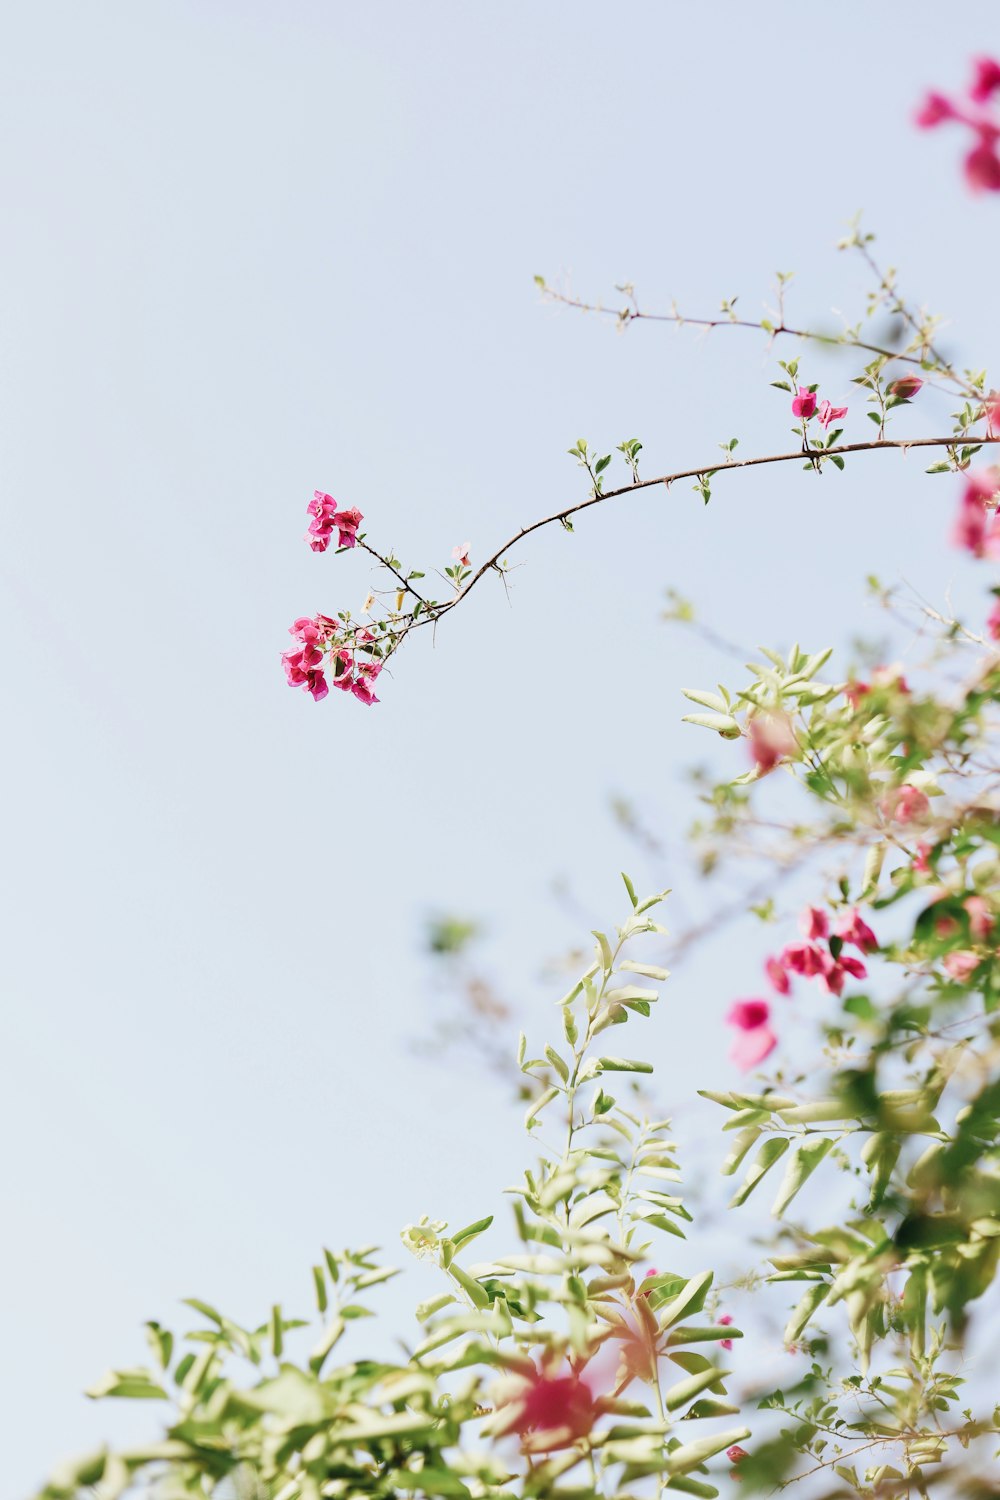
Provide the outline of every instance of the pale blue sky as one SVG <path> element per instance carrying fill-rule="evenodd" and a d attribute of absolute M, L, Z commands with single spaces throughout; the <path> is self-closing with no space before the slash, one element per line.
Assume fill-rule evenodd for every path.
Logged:
<path fill-rule="evenodd" d="M 10 11 L 3 26 L 3 440 L 6 489 L 2 627 L 7 650 L 3 1085 L 6 1476 L 22 1494 L 56 1458 L 126 1426 L 78 1394 L 105 1366 L 141 1358 L 140 1322 L 197 1293 L 254 1319 L 276 1298 L 305 1307 L 307 1269 L 321 1243 L 382 1240 L 423 1211 L 461 1222 L 487 1210 L 522 1158 L 516 1120 L 503 1087 L 412 1059 L 405 1044 L 434 1014 L 418 940 L 430 907 L 486 916 L 505 985 L 531 1001 L 541 958 L 583 935 L 551 903 L 551 877 L 565 874 L 595 921 L 620 913 L 619 867 L 634 858 L 607 816 L 608 795 L 628 791 L 674 844 L 694 809 L 680 770 L 708 747 L 681 720 L 680 686 L 716 680 L 718 659 L 657 621 L 664 587 L 677 585 L 739 641 L 834 643 L 863 623 L 862 574 L 904 575 L 935 598 L 986 581 L 942 546 L 954 494 L 916 460 L 877 455 L 817 484 L 792 467 L 722 480 L 707 511 L 685 486 L 613 504 L 523 547 L 509 605 L 498 583 L 402 655 L 376 709 L 289 692 L 277 662 L 296 614 L 361 603 L 370 577 L 362 556 L 314 557 L 300 539 L 314 486 L 362 509 L 371 535 L 427 571 L 467 538 L 476 556 L 584 487 L 564 450 L 581 434 L 601 449 L 638 434 L 650 473 L 713 459 L 718 441 L 738 435 L 746 452 L 781 448 L 791 425 L 760 340 L 742 333 L 679 337 L 648 326 L 627 335 L 539 304 L 531 275 L 568 276 L 583 295 L 633 279 L 645 304 L 711 311 L 727 295 L 758 311 L 777 268 L 798 270 L 794 306 L 803 321 L 857 308 L 863 280 L 832 244 L 860 208 L 911 289 L 954 319 L 969 361 L 986 362 L 998 335 L 992 254 L 1000 203 L 971 204 L 957 176 L 958 140 L 915 136 L 908 119 L 922 86 L 957 84 L 970 53 L 1000 46 L 995 4 L 811 7 L 794 4 L 343 4 L 306 0 L 38 0 Z M 674 979 L 656 1030 L 643 1037 L 669 1098 L 730 1078 L 720 1017 L 732 994 L 757 988 L 758 937 Z M 816 364 L 833 397 L 849 398 L 848 368 Z M 913 432 L 946 424 L 930 399 L 911 414 Z"/>

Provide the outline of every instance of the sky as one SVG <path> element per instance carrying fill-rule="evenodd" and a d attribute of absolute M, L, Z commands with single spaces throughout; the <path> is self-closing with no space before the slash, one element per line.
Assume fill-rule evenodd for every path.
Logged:
<path fill-rule="evenodd" d="M 680 837 L 697 810 L 684 768 L 711 749 L 682 719 L 681 688 L 740 678 L 738 664 L 660 619 L 667 588 L 679 588 L 720 633 L 742 644 L 825 646 L 883 626 L 865 602 L 866 572 L 981 610 L 985 578 L 946 546 L 953 490 L 916 456 L 874 455 L 817 481 L 790 465 L 720 479 L 707 509 L 685 484 L 610 503 L 517 549 L 508 598 L 497 579 L 399 655 L 376 708 L 289 692 L 278 663 L 296 615 L 361 604 L 373 576 L 361 554 L 314 556 L 301 540 L 314 487 L 362 509 L 369 537 L 430 575 L 464 541 L 480 559 L 521 526 L 587 491 L 565 450 L 581 435 L 602 452 L 638 435 L 648 474 L 710 462 L 733 435 L 746 454 L 792 443 L 775 357 L 755 334 L 613 327 L 541 302 L 534 274 L 597 298 L 630 280 L 645 307 L 711 314 L 725 296 L 759 317 L 779 269 L 796 271 L 789 310 L 804 322 L 856 317 L 867 282 L 834 244 L 858 210 L 914 297 L 943 313 L 947 346 L 971 366 L 987 363 L 998 334 L 997 306 L 979 275 L 1000 203 L 970 201 L 958 174 L 959 140 L 911 128 L 920 91 L 960 83 L 970 54 L 1000 48 L 994 4 L 892 8 L 650 4 L 352 5 L 316 0 L 40 0 L 7 13 L 0 52 L 4 296 L 2 377 L 5 846 L 0 1115 L 4 1130 L 5 1486 L 26 1495 L 58 1457 L 149 1425 L 79 1394 L 106 1366 L 140 1361 L 144 1318 L 175 1319 L 178 1299 L 197 1294 L 248 1320 L 308 1305 L 308 1270 L 321 1245 L 379 1241 L 395 1257 L 401 1225 L 425 1212 L 459 1224 L 490 1210 L 524 1155 L 511 1093 L 470 1059 L 414 1056 L 444 1005 L 422 945 L 428 913 L 454 910 L 486 924 L 492 969 L 541 1039 L 550 1019 L 543 961 L 623 915 L 622 864 L 665 885 L 684 873 Z M 678 971 L 645 1046 L 670 1101 L 733 1082 L 721 1017 L 733 994 L 759 985 L 760 937 L 745 928 Z M 867 430 L 846 363 L 810 355 L 809 375 L 851 410 L 848 438 Z M 652 861 L 624 838 L 608 807 L 626 795 L 668 850 Z M 947 405 L 931 395 L 907 413 L 908 433 L 948 429 Z M 689 883 L 671 899 L 681 920 L 711 912 L 711 897 Z M 396 1331 L 409 1333 L 410 1283 L 385 1297 Z"/>

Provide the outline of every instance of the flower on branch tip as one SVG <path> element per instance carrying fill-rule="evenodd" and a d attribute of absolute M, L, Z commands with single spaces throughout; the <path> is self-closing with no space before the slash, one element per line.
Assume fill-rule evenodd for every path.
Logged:
<path fill-rule="evenodd" d="M 791 982 L 788 974 L 780 959 L 770 955 L 765 961 L 764 967 L 767 978 L 776 992 L 785 996 L 789 995 L 791 991 Z"/>
<path fill-rule="evenodd" d="M 465 567 L 471 566 L 470 553 L 470 543 L 466 542 L 456 546 L 452 550 L 451 557 Z"/>
<path fill-rule="evenodd" d="M 749 1456 L 748 1452 L 738 1444 L 730 1446 L 726 1451 L 726 1456 L 734 1466 Z"/>
<path fill-rule="evenodd" d="M 777 1037 L 769 1026 L 770 1004 L 764 999 L 750 999 L 733 1002 L 725 1018 L 726 1024 L 736 1029 L 737 1034 L 730 1049 L 730 1060 L 744 1072 L 755 1067 L 771 1053 L 777 1044 Z"/>
<path fill-rule="evenodd" d="M 815 392 L 808 387 L 799 385 L 797 389 L 797 394 L 792 401 L 792 411 L 794 416 L 807 421 L 815 415 L 817 410 L 817 398 Z"/>
<path fill-rule="evenodd" d="M 937 91 L 928 91 L 916 113 L 914 121 L 918 128 L 925 129 L 933 128 L 946 121 L 960 118 L 958 110 L 947 96 Z"/>
<path fill-rule="evenodd" d="M 819 407 L 818 413 L 820 424 L 825 428 L 829 428 L 833 422 L 838 421 L 845 417 L 848 411 L 848 407 L 834 407 L 828 400 L 824 400 Z"/>
<path fill-rule="evenodd" d="M 915 375 L 908 375 L 899 378 L 889 384 L 888 388 L 888 394 L 900 400 L 907 401 L 916 396 L 922 388 L 924 383 L 923 379 Z"/>
<path fill-rule="evenodd" d="M 993 508 L 996 501 L 1000 476 L 995 468 L 967 471 L 961 500 L 953 528 L 952 539 L 955 545 L 969 551 L 977 558 L 1000 556 L 1000 523 Z"/>
<path fill-rule="evenodd" d="M 838 918 L 835 928 L 835 934 L 845 942 L 854 945 L 864 954 L 876 951 L 880 945 L 873 931 L 860 915 L 856 907 Z"/>
<path fill-rule="evenodd" d="M 827 937 L 828 927 L 827 915 L 819 907 L 807 906 L 801 913 L 799 917 L 799 928 L 805 938 L 811 940 L 821 939 Z"/>
<path fill-rule="evenodd" d="M 339 511 L 336 502 L 329 494 L 317 490 L 306 509 L 311 519 L 306 536 L 313 551 L 321 552 L 327 550 L 334 531 L 338 531 L 338 547 L 355 547 L 358 529 L 363 519 L 362 513 L 355 508 Z"/>

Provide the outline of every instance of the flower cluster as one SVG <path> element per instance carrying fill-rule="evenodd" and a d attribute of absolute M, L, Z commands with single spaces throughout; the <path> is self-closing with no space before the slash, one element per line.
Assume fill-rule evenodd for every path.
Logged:
<path fill-rule="evenodd" d="M 804 940 L 786 945 L 779 955 L 769 957 L 765 962 L 765 972 L 774 989 L 783 996 L 791 993 L 791 975 L 818 979 L 827 993 L 840 996 L 848 977 L 862 979 L 868 975 L 862 960 L 844 953 L 844 946 L 853 946 L 865 955 L 877 950 L 879 945 L 874 933 L 855 907 L 841 914 L 831 926 L 826 913 L 818 907 L 805 907 L 798 921 Z"/>
<path fill-rule="evenodd" d="M 362 513 L 355 508 L 339 510 L 336 502 L 329 494 L 316 490 L 307 508 L 307 513 L 311 518 L 305 538 L 314 552 L 326 552 L 335 529 L 338 533 L 338 547 L 355 547 L 358 529 L 363 519 Z"/>
<path fill-rule="evenodd" d="M 834 407 L 829 400 L 818 401 L 815 386 L 805 386 L 799 385 L 792 401 L 792 414 L 806 423 L 816 415 L 823 428 L 828 428 L 835 422 L 845 417 L 848 411 L 848 407 Z"/>
<path fill-rule="evenodd" d="M 370 649 L 375 638 L 367 628 L 346 625 L 343 621 L 319 614 L 297 619 L 289 631 L 299 644 L 298 649 L 284 653 L 282 659 L 289 686 L 304 688 L 318 703 L 328 695 L 330 685 L 352 695 L 368 706 L 379 701 L 374 692 L 374 685 L 382 669 L 382 661 L 370 657 Z M 331 669 L 330 681 L 325 674 L 325 666 Z M 362 652 L 368 659 L 357 659 Z"/>
<path fill-rule="evenodd" d="M 931 129 L 948 122 L 960 124 L 971 132 L 973 145 L 965 157 L 963 167 L 967 183 L 973 192 L 1000 191 L 1000 118 L 995 109 L 995 97 L 1000 91 L 1000 62 L 988 57 L 980 57 L 973 60 L 973 78 L 963 97 L 956 100 L 936 91 L 928 92 L 915 117 L 918 128 Z"/>

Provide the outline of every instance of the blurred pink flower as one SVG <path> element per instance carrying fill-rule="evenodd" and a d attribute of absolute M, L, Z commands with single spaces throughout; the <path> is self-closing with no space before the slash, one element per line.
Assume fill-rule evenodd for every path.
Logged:
<path fill-rule="evenodd" d="M 970 189 L 975 193 L 1000 191 L 1000 155 L 998 155 L 996 137 L 990 132 L 981 134 L 978 143 L 967 155 L 964 161 L 964 173 Z"/>
<path fill-rule="evenodd" d="M 866 966 L 858 959 L 842 954 L 839 959 L 828 958 L 820 978 L 823 985 L 827 992 L 838 996 L 842 993 L 847 976 L 861 979 L 867 977 Z"/>
<path fill-rule="evenodd" d="M 470 567 L 470 543 L 466 542 L 453 548 L 451 554 L 452 558 L 459 562 L 464 567 Z"/>
<path fill-rule="evenodd" d="M 870 953 L 876 951 L 879 945 L 876 937 L 873 931 L 859 914 L 856 907 L 838 919 L 835 929 L 836 934 L 846 943 L 851 943 L 863 953 Z"/>
<path fill-rule="evenodd" d="M 915 124 L 922 129 L 934 128 L 945 121 L 960 118 L 959 113 L 949 98 L 940 92 L 932 91 L 927 93 L 915 116 Z"/>
<path fill-rule="evenodd" d="M 966 899 L 964 903 L 965 910 L 969 917 L 970 934 L 978 941 L 984 941 L 990 936 L 995 924 L 995 917 L 989 904 L 983 897 L 974 895 Z"/>
<path fill-rule="evenodd" d="M 731 1315 L 723 1314 L 717 1320 L 718 1324 L 724 1326 L 728 1326 L 732 1324 L 733 1320 Z M 724 1350 L 731 1351 L 733 1347 L 733 1339 L 724 1339 L 720 1341 L 720 1347 Z"/>
<path fill-rule="evenodd" d="M 778 957 L 770 956 L 765 961 L 764 967 L 767 978 L 777 993 L 787 996 L 791 991 L 791 982 L 784 966 Z"/>
<path fill-rule="evenodd" d="M 897 379 L 888 385 L 888 394 L 902 400 L 909 400 L 918 394 L 925 382 L 917 375 L 907 375 Z"/>
<path fill-rule="evenodd" d="M 816 944 L 809 941 L 787 945 L 781 952 L 780 961 L 787 969 L 805 977 L 814 977 L 823 973 L 829 956 Z"/>
<path fill-rule="evenodd" d="M 808 905 L 800 914 L 798 921 L 799 927 L 805 938 L 813 941 L 827 937 L 828 927 L 827 915 L 819 908 Z"/>
<path fill-rule="evenodd" d="M 973 60 L 974 78 L 969 90 L 970 98 L 981 104 L 989 101 L 993 93 L 1000 89 L 1000 63 L 991 57 L 981 56 Z"/>
<path fill-rule="evenodd" d="M 737 1034 L 731 1046 L 729 1057 L 742 1071 L 748 1071 L 764 1060 L 777 1044 L 777 1038 L 769 1026 L 770 1006 L 765 999 L 734 1001 L 726 1015 L 726 1024 L 737 1029 Z"/>
<path fill-rule="evenodd" d="M 796 747 L 794 735 L 790 721 L 784 713 L 758 712 L 749 720 L 747 731 L 750 751 L 759 772 L 765 774 L 770 771 L 782 760 L 792 754 Z"/>
<path fill-rule="evenodd" d="M 908 823 L 918 821 L 926 817 L 930 806 L 928 797 L 924 792 L 911 784 L 907 783 L 887 793 L 880 804 L 884 815 L 902 823 Z"/>
<path fill-rule="evenodd" d="M 951 952 L 944 957 L 943 966 L 950 977 L 960 983 L 965 983 L 979 966 L 981 962 L 981 957 L 971 950 L 961 950 Z"/>

